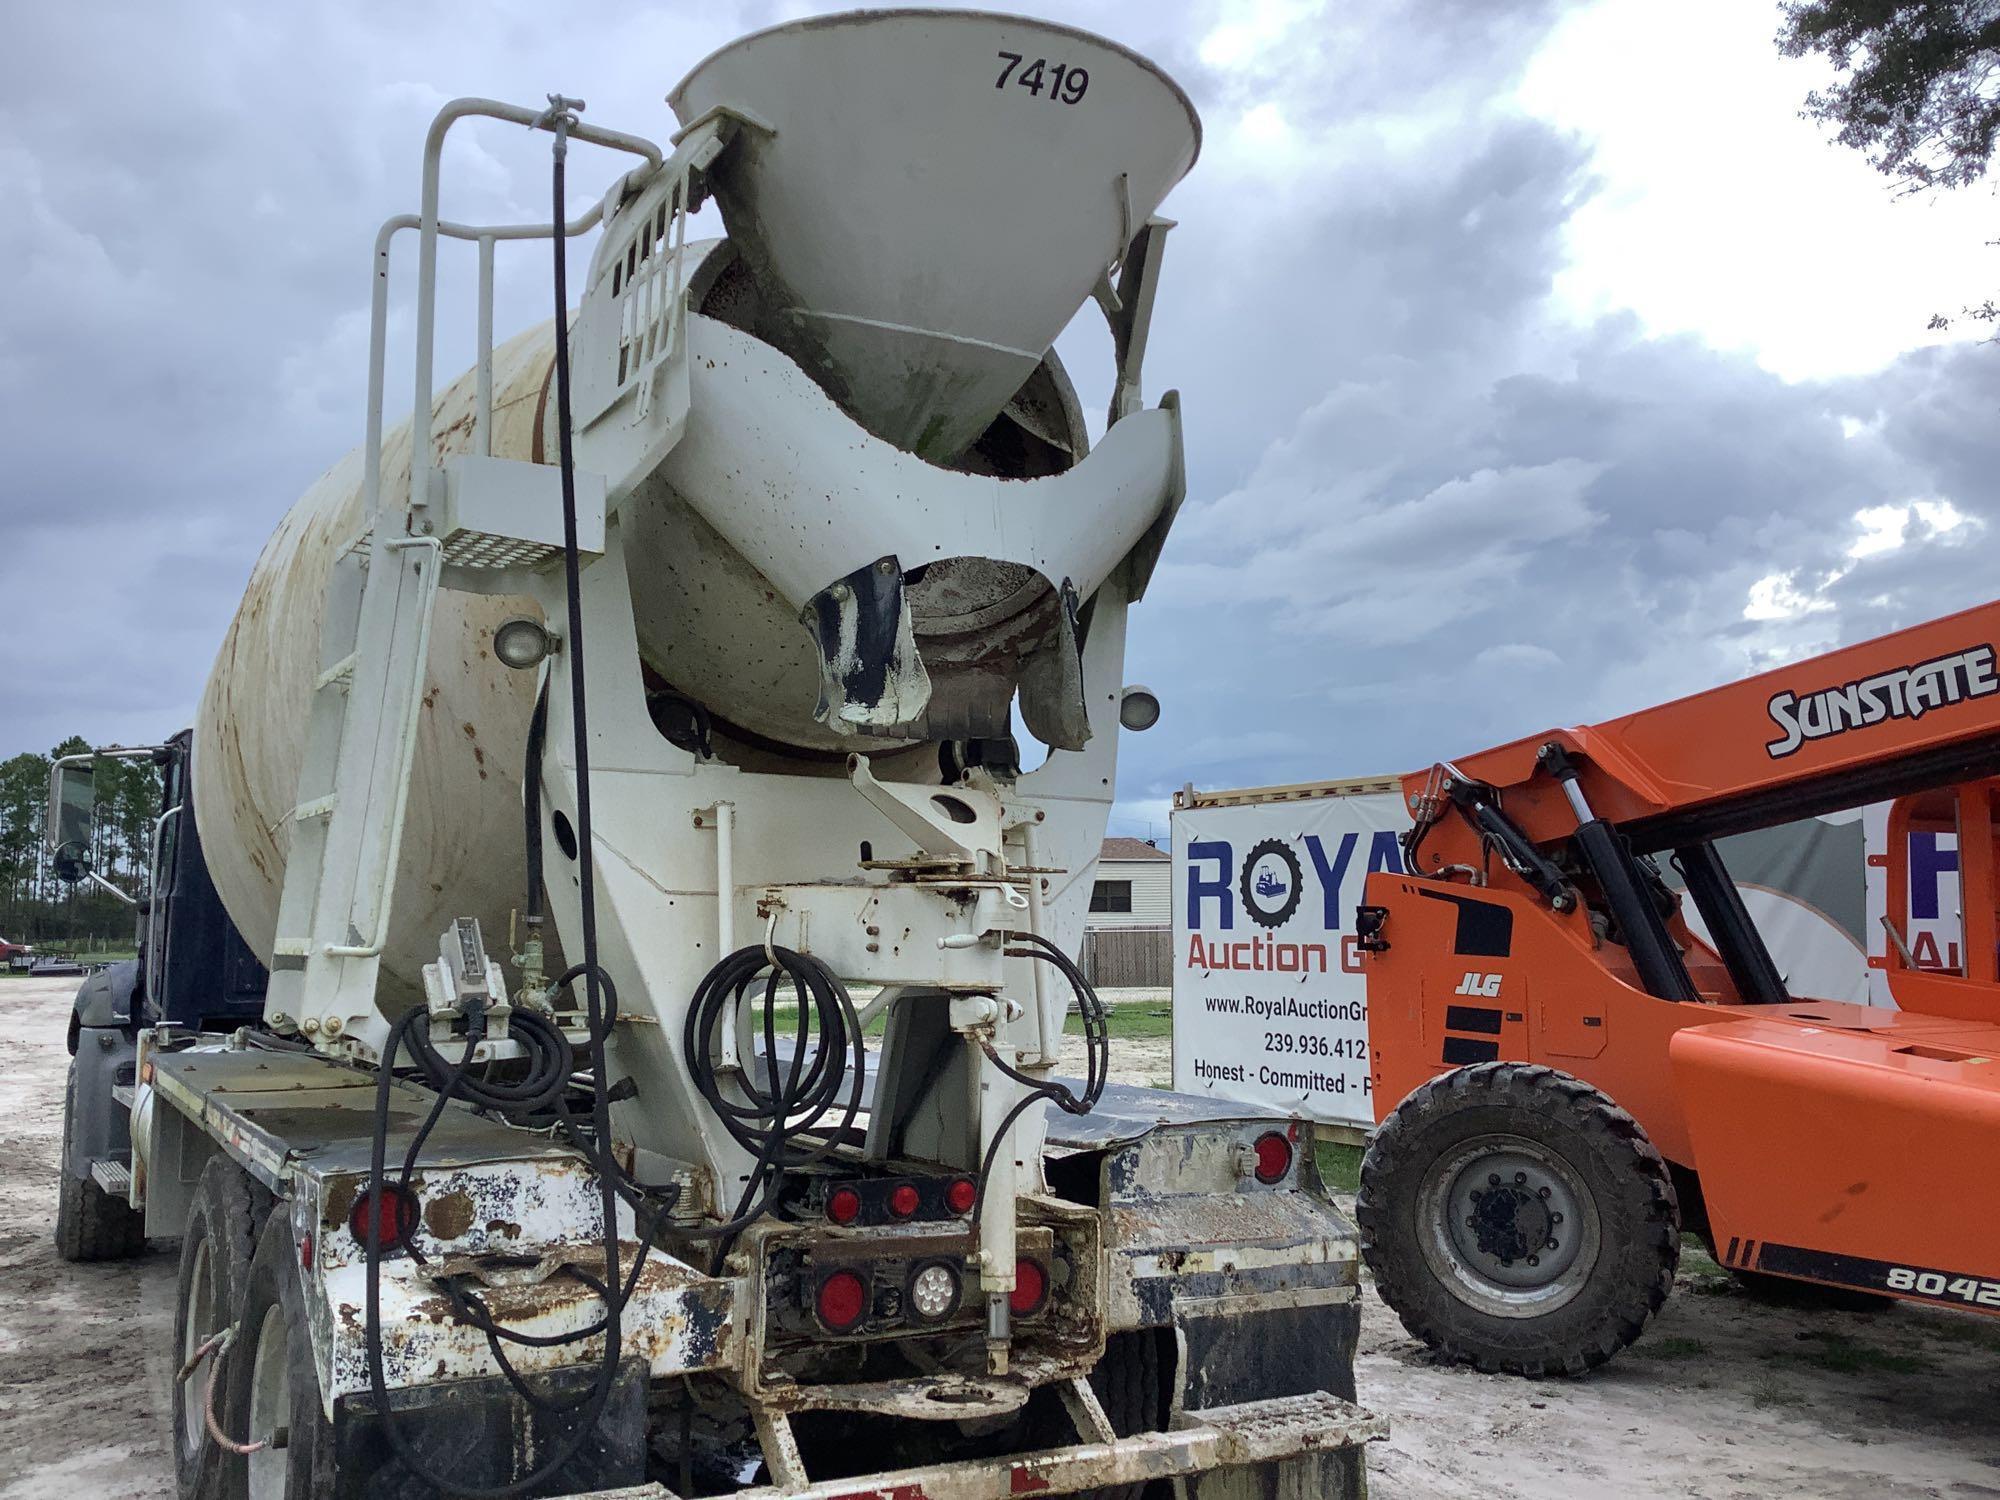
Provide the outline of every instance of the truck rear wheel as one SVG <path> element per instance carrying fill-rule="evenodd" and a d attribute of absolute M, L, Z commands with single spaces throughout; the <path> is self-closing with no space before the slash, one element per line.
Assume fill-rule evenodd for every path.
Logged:
<path fill-rule="evenodd" d="M 71 1120 L 75 1104 L 75 1064 L 71 1064 L 65 1093 L 61 1159 L 59 1163 L 59 1190 L 54 1240 L 59 1257 L 70 1262 L 91 1262 L 135 1257 L 146 1250 L 144 1211 L 133 1209 L 126 1200 L 108 1195 L 91 1177 L 76 1178 L 70 1171 Z"/>
<path fill-rule="evenodd" d="M 1635 1120 L 1592 1086 L 1547 1066 L 1486 1062 L 1442 1075 L 1412 1092 L 1378 1130 L 1364 1158 L 1356 1209 L 1362 1253 L 1384 1299 L 1411 1333 L 1443 1357 L 1488 1371 L 1537 1376 L 1584 1373 L 1632 1343 L 1666 1299 L 1679 1258 L 1679 1212 L 1668 1168 Z"/>
<path fill-rule="evenodd" d="M 1107 1340 L 1105 1354 L 1090 1374 L 1090 1382 L 1113 1428 L 1120 1436 L 1165 1429 L 1169 1399 L 1161 1358 L 1161 1333 L 1150 1328 L 1112 1334 Z M 1138 1500 L 1148 1487 L 1143 1484 L 1099 1488 L 1081 1493 L 1078 1500 Z"/>
<path fill-rule="evenodd" d="M 236 1340 L 228 1356 L 224 1431 L 246 1442 L 266 1444 L 259 1451 L 235 1460 L 244 1481 L 236 1490 L 251 1500 L 314 1500 L 333 1493 L 334 1452 L 333 1430 L 323 1413 L 300 1276 L 300 1267 L 287 1212 L 273 1212 L 259 1237 L 246 1278 Z"/>
<path fill-rule="evenodd" d="M 257 1237 L 270 1195 L 229 1158 L 218 1154 L 203 1168 L 182 1240 L 176 1302 L 174 1367 L 183 1367 L 208 1340 L 237 1320 Z M 211 1364 L 206 1362 L 180 1386 L 173 1412 L 177 1482 L 180 1500 L 210 1500 L 224 1493 L 221 1470 L 226 1459 L 208 1434 L 204 1410 L 211 1373 Z M 218 1412 L 224 1387 L 217 1377 Z"/>

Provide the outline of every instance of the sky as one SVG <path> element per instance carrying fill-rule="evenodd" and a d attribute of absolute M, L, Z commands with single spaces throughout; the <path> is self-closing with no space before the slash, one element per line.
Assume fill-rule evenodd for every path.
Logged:
<path fill-rule="evenodd" d="M 1985 600 L 2000 542 L 2000 349 L 1925 327 L 2000 283 L 1991 192 L 1907 198 L 1797 114 L 1821 67 L 1775 55 L 1776 7 L 1736 0 L 1423 0 L 1042 0 L 1036 9 L 1142 50 L 1186 87 L 1205 121 L 1202 160 L 1162 208 L 1174 219 L 1147 366 L 1147 394 L 1179 389 L 1187 424 L 1189 497 L 1133 626 L 1128 674 L 1162 697 L 1160 727 L 1125 739 L 1113 832 L 1165 839 L 1172 791 L 1398 772 L 1555 724 L 1590 721 Z M 663 139 L 673 128 L 662 96 L 688 67 L 729 37 L 821 7 L 770 3 L 276 7 L 212 0 L 198 8 L 107 2 L 28 8 L 10 20 L 0 135 L 0 435 L 12 460 L 0 476 L 1 756 L 80 733 L 98 742 L 157 740 L 187 721 L 257 549 L 292 500 L 361 435 L 370 241 L 385 216 L 415 208 L 422 133 L 438 104 L 463 93 L 537 102 L 552 89 L 588 99 L 590 119 Z M 447 159 L 447 215 L 488 221 L 543 214 L 546 153 L 497 124 L 470 132 Z M 1109 390 L 1109 341 L 1088 307 L 1057 346 L 1093 410 Z M 545 266 L 502 257 L 496 324 L 503 333 L 547 316 Z M 440 372 L 470 360 L 469 261 L 441 324 Z M 578 158 L 574 207 L 598 196 Z"/>

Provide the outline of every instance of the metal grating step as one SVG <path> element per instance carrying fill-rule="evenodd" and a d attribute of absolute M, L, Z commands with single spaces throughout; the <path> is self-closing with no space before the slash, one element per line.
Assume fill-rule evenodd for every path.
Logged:
<path fill-rule="evenodd" d="M 1388 1420 L 1325 1392 L 1188 1411 L 1179 1426 L 1211 1428 L 1221 1435 L 1225 1462 L 1237 1464 L 1255 1463 L 1302 1452 L 1339 1448 L 1387 1437 Z"/>
<path fill-rule="evenodd" d="M 90 1167 L 91 1177 L 103 1192 L 115 1198 L 129 1199 L 131 1187 L 131 1174 L 128 1165 L 115 1161 L 102 1160 L 92 1162 Z"/>

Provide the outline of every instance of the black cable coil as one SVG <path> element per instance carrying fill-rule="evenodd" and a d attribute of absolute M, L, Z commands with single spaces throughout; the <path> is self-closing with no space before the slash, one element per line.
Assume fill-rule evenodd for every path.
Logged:
<path fill-rule="evenodd" d="M 865 1086 L 866 1058 L 863 1030 L 845 986 L 819 959 L 784 947 L 748 946 L 722 959 L 703 980 L 686 1015 L 682 1052 L 698 1090 L 738 1144 L 757 1158 L 735 1211 L 725 1223 L 698 1232 L 719 1239 L 711 1274 L 719 1274 L 735 1236 L 769 1208 L 788 1173 L 826 1158 L 856 1122 Z M 740 1006 L 750 1002 L 761 978 L 762 1078 L 755 1057 L 742 1057 L 736 1079 L 742 1102 L 723 1094 L 716 1053 L 725 1031 L 735 1027 Z M 796 1001 L 788 1058 L 781 1056 L 777 1012 L 786 985 Z M 821 1137 L 808 1147 L 796 1143 L 811 1133 Z"/>

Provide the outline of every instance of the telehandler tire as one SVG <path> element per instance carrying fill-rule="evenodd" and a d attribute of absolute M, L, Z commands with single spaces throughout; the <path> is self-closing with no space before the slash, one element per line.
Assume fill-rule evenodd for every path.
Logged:
<path fill-rule="evenodd" d="M 268 1191 L 225 1155 L 217 1154 L 202 1170 L 182 1238 L 175 1313 L 174 1368 L 181 1369 L 207 1341 L 237 1321 L 257 1238 L 271 1201 Z M 218 1417 L 222 1411 L 223 1371 L 213 1367 L 218 1354 L 212 1352 L 194 1374 L 180 1384 L 173 1410 L 177 1488 L 180 1500 L 217 1500 L 226 1493 L 222 1472 L 227 1459 L 208 1434 L 205 1412 L 209 1383 L 214 1377 Z M 241 1355 L 234 1348 L 222 1363 Z"/>
<path fill-rule="evenodd" d="M 133 1209 L 125 1200 L 108 1195 L 93 1179 L 73 1177 L 68 1166 L 75 1087 L 75 1065 L 71 1064 L 66 1087 L 54 1243 L 60 1259 L 73 1262 L 90 1262 L 132 1258 L 146 1250 L 144 1211 Z"/>
<path fill-rule="evenodd" d="M 1668 1167 L 1635 1120 L 1594 1087 L 1547 1066 L 1500 1062 L 1472 1065 L 1437 1077 L 1411 1093 L 1377 1131 L 1364 1157 L 1356 1207 L 1361 1249 L 1382 1297 L 1412 1334 L 1446 1360 L 1532 1377 L 1583 1374 L 1633 1342 L 1667 1297 L 1680 1256 L 1680 1215 Z"/>
<path fill-rule="evenodd" d="M 240 1441 L 269 1445 L 245 1457 L 233 1457 L 232 1493 L 253 1500 L 316 1500 L 334 1493 L 335 1457 L 333 1429 L 323 1413 L 302 1288 L 299 1260 L 287 1211 L 280 1207 L 269 1216 L 250 1261 L 235 1340 L 226 1364 L 227 1401 L 220 1402 L 224 1432 Z"/>

